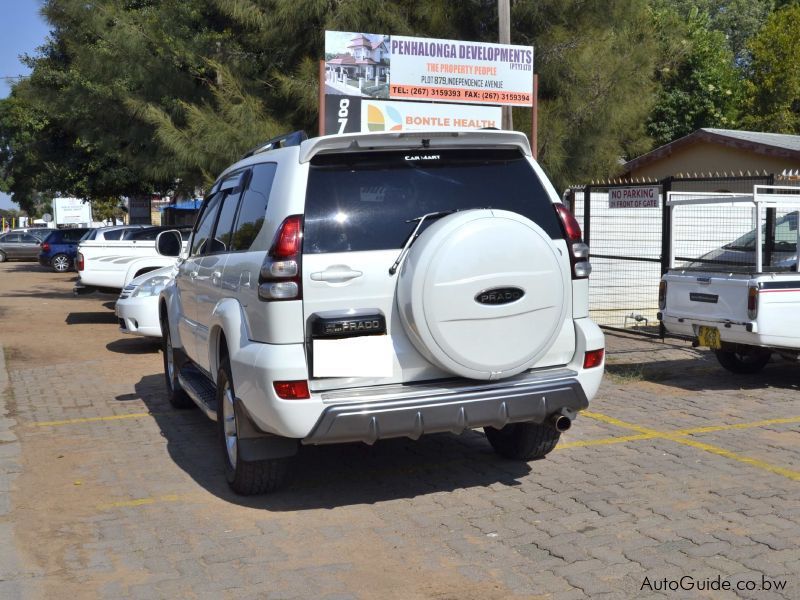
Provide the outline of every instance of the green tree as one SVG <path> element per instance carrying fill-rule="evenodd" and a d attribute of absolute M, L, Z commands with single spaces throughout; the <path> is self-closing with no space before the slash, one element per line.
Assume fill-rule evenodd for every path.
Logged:
<path fill-rule="evenodd" d="M 723 34 L 711 28 L 709 16 L 695 8 L 691 9 L 685 22 L 671 7 L 654 11 L 662 57 L 657 74 L 657 79 L 660 84 L 657 100 L 647 124 L 647 130 L 658 145 L 665 144 L 703 127 L 735 128 L 741 95 L 741 87 L 732 52 Z M 673 36 L 676 29 L 683 35 Z"/>
<path fill-rule="evenodd" d="M 656 51 L 649 12 L 645 3 L 635 0 L 614 0 L 602 3 L 589 3 L 576 0 L 531 0 L 515 2 L 512 7 L 512 42 L 535 45 L 535 69 L 540 80 L 539 159 L 558 188 L 596 178 L 606 177 L 617 170 L 620 157 L 634 156 L 648 148 L 650 143 L 643 126 L 652 102 Z M 529 110 L 516 110 L 514 117 L 515 127 L 529 132 Z"/>
<path fill-rule="evenodd" d="M 748 114 L 744 121 L 746 127 L 757 130 L 781 133 L 800 134 L 800 5 L 794 4 L 780 9 L 771 15 L 764 27 L 750 42 L 749 49 L 752 55 L 747 86 L 747 102 Z"/>

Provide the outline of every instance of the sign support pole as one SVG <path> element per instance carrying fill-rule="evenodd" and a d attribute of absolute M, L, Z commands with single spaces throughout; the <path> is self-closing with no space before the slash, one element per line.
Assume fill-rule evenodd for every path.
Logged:
<path fill-rule="evenodd" d="M 318 95 L 319 101 L 319 109 L 318 113 L 319 117 L 318 132 L 319 137 L 325 135 L 325 60 L 319 60 L 319 91 Z"/>
<path fill-rule="evenodd" d="M 510 44 L 510 0 L 498 0 L 499 43 L 503 44 Z M 502 106 L 502 129 L 511 131 L 513 128 L 512 106 Z"/>
<path fill-rule="evenodd" d="M 534 73 L 533 76 L 532 111 L 531 120 L 531 144 L 532 156 L 534 160 L 538 160 L 538 74 Z"/>

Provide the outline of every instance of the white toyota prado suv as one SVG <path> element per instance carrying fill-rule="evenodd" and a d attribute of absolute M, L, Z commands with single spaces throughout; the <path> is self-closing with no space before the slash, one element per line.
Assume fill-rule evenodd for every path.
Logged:
<path fill-rule="evenodd" d="M 588 316 L 589 255 L 578 226 L 531 155 L 527 137 L 515 132 L 469 131 L 338 135 L 309 139 L 300 132 L 269 141 L 223 172 L 204 201 L 187 250 L 182 252 L 178 233 L 162 232 L 157 242 L 159 253 L 180 257 L 176 278 L 162 291 L 159 303 L 167 387 L 174 407 L 197 405 L 218 425 L 229 484 L 238 494 L 264 493 L 278 488 L 299 445 L 379 440 L 482 427 L 492 448 L 505 457 L 521 460 L 542 457 L 554 449 L 560 435 L 597 392 L 604 366 L 604 337 Z"/>

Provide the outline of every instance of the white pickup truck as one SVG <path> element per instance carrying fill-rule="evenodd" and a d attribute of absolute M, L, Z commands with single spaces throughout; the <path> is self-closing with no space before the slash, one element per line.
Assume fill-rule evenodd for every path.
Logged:
<path fill-rule="evenodd" d="M 150 271 L 175 264 L 176 258 L 159 255 L 155 248 L 155 237 L 166 227 L 154 227 L 143 229 L 130 234 L 129 238 L 117 241 L 84 241 L 78 247 L 76 266 L 79 277 L 72 291 L 77 295 L 81 295 L 96 292 L 119 294 L 120 290 L 134 278 Z M 181 235 L 190 234 L 188 230 Z"/>
<path fill-rule="evenodd" d="M 790 360 L 800 359 L 800 273 L 798 269 L 797 251 L 800 234 L 798 219 L 800 208 L 800 188 L 781 186 L 755 186 L 753 194 L 669 193 L 667 203 L 670 214 L 670 270 L 662 277 L 659 293 L 659 316 L 669 333 L 692 337 L 697 345 L 712 348 L 722 366 L 735 373 L 756 373 L 766 365 L 774 352 Z M 702 249 L 706 252 L 695 259 L 681 256 L 689 247 Z"/>

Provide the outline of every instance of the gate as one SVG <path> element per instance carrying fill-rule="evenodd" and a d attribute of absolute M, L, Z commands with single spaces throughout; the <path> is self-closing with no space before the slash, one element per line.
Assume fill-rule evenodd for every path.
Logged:
<path fill-rule="evenodd" d="M 651 336 L 665 337 L 665 332 L 658 319 L 658 288 L 661 275 L 667 271 L 670 253 L 670 224 L 665 200 L 668 192 L 735 192 L 752 193 L 754 185 L 772 185 L 775 177 L 766 174 L 753 176 L 670 177 L 659 181 L 627 181 L 595 183 L 566 191 L 566 202 L 580 224 L 591 253 L 592 274 L 589 280 L 589 302 L 591 318 L 603 328 Z"/>

